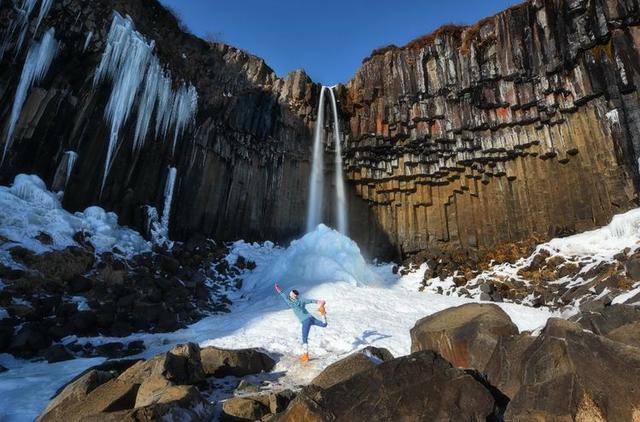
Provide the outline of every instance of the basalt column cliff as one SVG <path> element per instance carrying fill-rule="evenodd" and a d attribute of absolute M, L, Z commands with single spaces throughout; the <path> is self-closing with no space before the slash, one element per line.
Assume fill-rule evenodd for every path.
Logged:
<path fill-rule="evenodd" d="M 446 26 L 401 48 L 391 46 L 374 51 L 343 92 L 343 111 L 350 120 L 346 165 L 349 178 L 361 196 L 370 202 L 381 225 L 403 252 L 412 252 L 439 245 L 485 248 L 509 241 L 556 236 L 605 224 L 611 216 L 637 205 L 638 163 L 640 148 L 640 113 L 638 91 L 640 84 L 640 2 L 633 0 L 577 0 L 555 1 L 531 0 L 468 27 Z"/>

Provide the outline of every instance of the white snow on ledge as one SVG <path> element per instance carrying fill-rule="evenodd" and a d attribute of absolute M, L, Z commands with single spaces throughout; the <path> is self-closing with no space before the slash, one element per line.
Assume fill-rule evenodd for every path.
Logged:
<path fill-rule="evenodd" d="M 95 206 L 89 207 L 83 212 L 70 213 L 63 209 L 57 196 L 46 189 L 45 183 L 37 176 L 21 174 L 16 176 L 11 187 L 0 186 L 0 236 L 35 252 L 40 253 L 54 249 L 60 249 L 76 244 L 72 237 L 80 230 L 91 236 L 87 239 L 93 244 L 97 253 L 111 251 L 114 247 L 129 255 L 150 250 L 150 244 L 136 231 L 118 225 L 117 215 Z M 34 238 L 42 232 L 52 237 L 52 245 L 45 245 Z M 6 253 L 0 253 L 0 262 L 7 263 L 8 257 L 6 250 L 15 244 L 9 242 L 0 247 Z"/>

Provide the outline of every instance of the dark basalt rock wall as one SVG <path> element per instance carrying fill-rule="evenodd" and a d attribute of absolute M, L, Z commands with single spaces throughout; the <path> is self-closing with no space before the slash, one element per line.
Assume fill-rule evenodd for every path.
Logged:
<path fill-rule="evenodd" d="M 640 3 L 635 0 L 530 0 L 469 27 L 446 26 L 403 47 L 390 46 L 373 52 L 343 92 L 343 111 L 350 121 L 346 164 L 349 178 L 357 187 L 358 194 L 369 202 L 384 229 L 404 253 L 436 246 L 484 248 L 532 237 L 552 237 L 606 224 L 612 215 L 637 206 L 638 166 L 640 147 L 640 110 L 637 91 L 640 84 Z"/>
<path fill-rule="evenodd" d="M 612 215 L 637 205 L 640 116 L 637 87 L 640 82 L 640 7 L 637 0 L 532 0 L 468 27 L 446 26 L 401 48 L 392 46 L 373 52 L 349 84 L 337 87 L 346 139 L 345 164 L 349 182 L 351 235 L 369 255 L 406 254 L 429 248 L 488 248 L 508 241 L 547 237 L 582 230 L 606 223 Z M 118 213 L 122 223 L 145 229 L 144 206 L 155 205 L 161 212 L 167 166 L 178 168 L 171 219 L 171 237 L 182 240 L 199 233 L 219 239 L 286 240 L 304 231 L 311 141 L 320 87 L 299 70 L 280 79 L 262 60 L 224 44 L 206 42 L 183 31 L 174 17 L 155 0 L 56 0 L 36 34 L 34 17 L 26 39 L 39 39 L 43 31 L 54 26 L 60 50 L 44 80 L 30 89 L 8 158 L 0 169 L 0 183 L 8 184 L 17 172 L 37 173 L 50 185 L 61 185 L 66 150 L 77 151 L 79 158 L 65 190 L 64 205 L 73 211 L 97 203 Z M 132 155 L 134 119 L 130 118 L 120 135 L 120 142 L 102 197 L 99 190 L 110 131 L 103 115 L 111 86 L 106 82 L 93 90 L 93 75 L 104 50 L 113 10 L 132 16 L 138 31 L 154 43 L 159 60 L 172 74 L 175 88 L 182 80 L 194 83 L 199 95 L 197 121 L 181 138 L 173 156 L 169 144 L 150 134 L 139 158 Z M 11 46 L 0 64 L 0 126 L 5 130 L 29 40 L 17 55 Z M 0 26 L 5 30 L 15 16 L 11 0 L 0 4 Z M 95 33 L 85 52 L 83 48 L 88 31 Z M 326 200 L 326 215 L 332 208 L 331 200 Z"/>

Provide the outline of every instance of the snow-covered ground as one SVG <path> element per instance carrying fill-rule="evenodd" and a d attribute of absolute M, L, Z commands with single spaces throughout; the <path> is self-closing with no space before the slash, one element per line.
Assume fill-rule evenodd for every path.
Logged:
<path fill-rule="evenodd" d="M 355 242 L 322 225 L 313 232 L 294 242 L 287 248 L 279 248 L 268 242 L 260 245 L 236 242 L 229 257 L 233 262 L 239 254 L 256 262 L 258 268 L 245 274 L 243 288 L 237 293 L 231 313 L 208 317 L 185 329 L 165 334 L 135 334 L 125 339 L 103 338 L 80 339 L 95 344 L 113 341 L 144 340 L 148 348 L 141 356 L 148 357 L 171 348 L 174 344 L 192 341 L 204 346 L 211 345 L 228 348 L 260 347 L 278 360 L 270 381 L 278 386 L 290 387 L 306 383 L 332 362 L 368 345 L 387 348 L 396 356 L 408 354 L 410 350 L 409 330 L 418 319 L 450 307 L 467 303 L 472 300 L 421 292 L 417 290 L 423 277 L 423 270 L 400 277 L 392 273 L 392 265 L 373 266 L 365 263 Z M 0 421 L 31 421 L 44 407 L 54 391 L 85 368 L 99 363 L 101 359 L 80 359 L 56 364 L 34 363 L 14 359 L 8 355 L 0 355 L 0 363 L 11 370 L 0 375 Z M 286 289 L 297 288 L 304 297 L 326 299 L 329 325 L 324 329 L 312 327 L 309 346 L 312 360 L 304 366 L 297 362 L 300 351 L 300 324 L 281 298 L 274 293 L 273 284 L 277 281 Z M 542 326 L 552 314 L 547 310 L 512 304 L 499 304 L 511 317 L 520 330 L 534 330 Z"/>

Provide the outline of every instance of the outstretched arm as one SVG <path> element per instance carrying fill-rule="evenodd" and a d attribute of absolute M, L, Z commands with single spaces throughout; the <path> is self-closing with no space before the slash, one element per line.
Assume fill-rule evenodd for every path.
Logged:
<path fill-rule="evenodd" d="M 275 289 L 278 294 L 282 297 L 285 302 L 289 305 L 289 301 L 288 301 L 286 296 L 277 282 L 276 282 L 274 286 Z"/>
<path fill-rule="evenodd" d="M 314 299 L 302 299 L 303 304 L 307 305 L 305 304 L 315 303 L 319 305 L 326 303 L 324 300 Z"/>

